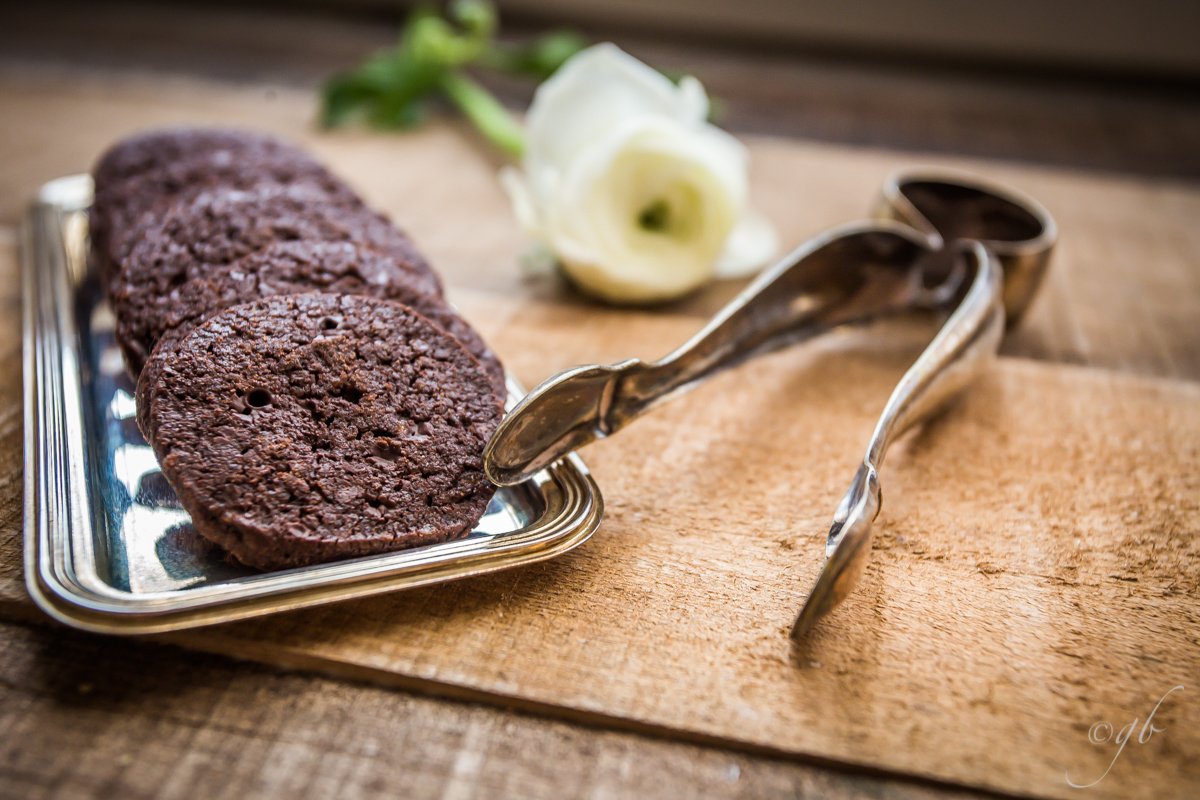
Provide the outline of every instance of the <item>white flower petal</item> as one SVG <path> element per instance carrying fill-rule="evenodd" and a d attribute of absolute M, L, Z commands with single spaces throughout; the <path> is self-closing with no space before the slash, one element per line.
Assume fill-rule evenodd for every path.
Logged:
<path fill-rule="evenodd" d="M 617 302 L 649 302 L 677 298 L 711 279 L 718 267 L 724 275 L 742 274 L 765 263 L 777 249 L 774 233 L 765 219 L 746 210 L 748 156 L 740 141 L 706 122 L 709 103 L 702 85 L 691 77 L 677 85 L 612 45 L 597 45 L 576 55 L 540 87 L 528 115 L 523 173 L 509 168 L 499 176 L 523 227 L 556 257 L 566 273 L 586 292 Z"/>
<path fill-rule="evenodd" d="M 778 236 L 773 226 L 765 216 L 753 209 L 746 208 L 741 218 L 727 239 L 725 249 L 717 261 L 715 268 L 716 277 L 724 279 L 743 277 L 758 271 L 777 255 L 779 247 Z"/>
<path fill-rule="evenodd" d="M 708 192 L 721 196 L 722 202 L 739 209 L 745 204 L 747 156 L 742 144 L 723 131 L 708 125 L 692 130 L 670 121 L 654 118 L 644 118 L 639 122 L 614 131 L 577 158 L 561 178 L 552 203 L 543 207 L 545 228 L 549 230 L 572 230 L 582 239 L 590 239 L 598 217 L 584 212 L 597 182 L 606 180 L 608 189 L 604 196 L 615 203 L 622 216 L 632 221 L 646 205 L 654 201 L 656 192 L 665 191 L 680 171 L 690 168 L 703 171 L 713 180 Z M 641 169 L 636 172 L 616 170 L 622 158 L 630 158 L 638 154 L 644 156 Z"/>
<path fill-rule="evenodd" d="M 541 236 L 541 224 L 535 199 L 520 171 L 513 167 L 509 166 L 500 169 L 499 178 L 502 187 L 508 195 L 515 215 L 519 223 L 526 232 L 532 236 L 537 237 Z"/>
<path fill-rule="evenodd" d="M 745 193 L 745 152 L 738 142 L 713 128 L 691 129 L 664 119 L 645 119 L 639 128 L 609 139 L 577 161 L 563 178 L 557 202 L 546 210 L 544 229 L 550 246 L 559 254 L 569 274 L 586 290 L 607 298 L 643 302 L 678 297 L 712 278 L 713 267 L 740 215 Z M 658 228 L 645 224 L 644 214 L 659 214 Z"/>
<path fill-rule="evenodd" d="M 639 120 L 648 116 L 662 116 L 684 122 L 701 122 L 707 110 L 707 98 L 692 85 L 682 91 L 667 78 L 609 42 L 590 47 L 574 56 L 538 88 L 526 119 L 526 169 L 532 174 L 547 168 L 564 170 L 577 154 L 587 150 L 596 139 L 631 120 Z M 696 113 L 702 98 L 704 111 Z"/>
<path fill-rule="evenodd" d="M 680 111 L 680 120 L 686 122 L 702 123 L 706 121 L 709 115 L 710 103 L 708 96 L 702 84 L 694 76 L 684 76 L 678 84 Z"/>

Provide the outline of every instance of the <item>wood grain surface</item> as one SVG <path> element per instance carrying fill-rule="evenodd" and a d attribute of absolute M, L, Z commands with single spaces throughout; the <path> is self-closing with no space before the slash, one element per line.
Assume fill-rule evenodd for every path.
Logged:
<path fill-rule="evenodd" d="M 874 558 L 858 593 L 817 631 L 805 652 L 792 652 L 786 631 L 820 564 L 824 532 L 879 408 L 911 352 L 900 346 L 885 352 L 853 336 L 832 346 L 775 355 L 718 379 L 585 452 L 609 505 L 606 520 L 591 543 L 553 562 L 477 580 L 175 636 L 196 647 L 470 697 L 495 696 L 516 706 L 749 746 L 1013 792 L 1068 796 L 1064 774 L 1097 776 L 1108 759 L 1086 739 L 1092 723 L 1148 712 L 1160 695 L 1200 673 L 1196 595 L 1200 587 L 1200 387 L 1013 360 L 1002 362 L 955 410 L 895 451 L 882 477 L 885 498 Z M 488 333 L 520 375 L 537 371 L 537 342 L 555 341 L 556 351 L 580 362 L 679 341 L 692 327 L 679 319 L 621 313 L 593 314 L 582 327 L 577 313 L 526 305 Z M 1185 694 L 1159 711 L 1170 733 L 1130 752 L 1096 791 L 1119 797 L 1147 784 L 1164 791 L 1199 782 L 1200 706 Z"/>
<path fill-rule="evenodd" d="M 954 800 L 977 794 L 766 758 L 615 732 L 598 731 L 473 704 L 453 703 L 354 683 L 295 674 L 147 644 L 112 640 L 64 631 L 0 624 L 0 729 L 5 732 L 0 770 L 0 796 L 31 800 L 48 797 L 119 797 L 127 800 L 208 797 L 297 799 L 435 797 L 457 800 L 500 797 L 563 797 L 565 786 L 581 797 L 824 797 Z"/>
<path fill-rule="evenodd" d="M 0 613 L 22 613 L 27 616 L 30 601 L 24 592 L 22 546 L 23 498 L 23 410 L 21 373 L 22 365 L 21 302 L 15 230 L 3 227 L 0 231 L 0 373 L 9 379 L 0 380 Z"/>
<path fill-rule="evenodd" d="M 585 454 L 606 493 L 610 515 L 592 543 L 559 561 L 494 577 L 195 633 L 178 640 L 196 647 L 677 738 L 1025 794 L 1068 795 L 1065 773 L 1085 782 L 1104 770 L 1114 749 L 1087 743 L 1091 724 L 1144 716 L 1174 684 L 1189 687 L 1165 702 L 1156 721 L 1167 730 L 1141 747 L 1129 747 L 1095 792 L 1187 797 L 1198 784 L 1197 620 L 1200 391 L 1195 384 L 1008 359 L 949 416 L 912 438 L 888 463 L 877 553 L 861 589 L 799 655 L 788 649 L 785 628 L 818 568 L 821 538 L 877 411 L 915 343 L 909 332 L 886 328 L 884 349 L 853 336 L 769 358 L 714 382 Z M 574 297 L 553 278 L 522 276 L 515 266 L 522 243 L 492 176 L 496 165 L 462 131 L 444 125 L 404 138 L 312 134 L 307 94 L 232 88 L 194 82 L 93 78 L 67 83 L 37 72 L 0 76 L 0 103 L 10 130 L 0 144 L 2 219 L 16 221 L 22 197 L 48 177 L 85 169 L 104 145 L 125 132 L 170 121 L 249 124 L 300 138 L 413 233 L 446 275 L 453 296 L 528 385 L 569 363 L 661 354 L 688 335 L 732 290 L 721 286 L 653 315 L 599 308 Z M 1200 373 L 1198 237 L 1192 226 L 1200 196 L 1189 184 L 1039 169 L 999 162 L 923 158 L 1008 180 L 1042 199 L 1060 219 L 1065 246 L 1028 324 L 1005 347 L 1010 354 L 1194 379 Z M 899 154 L 756 138 L 752 194 L 790 243 L 859 214 L 886 173 L 914 160 Z M 8 615 L 29 613 L 19 582 L 20 396 L 14 380 L 0 385 L 0 598 Z M 0 247 L 5 315 L 0 322 L 0 369 L 18 375 L 20 356 L 11 228 Z"/>

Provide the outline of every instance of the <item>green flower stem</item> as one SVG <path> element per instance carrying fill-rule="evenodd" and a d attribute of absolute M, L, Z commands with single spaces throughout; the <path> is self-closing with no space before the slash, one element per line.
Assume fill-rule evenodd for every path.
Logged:
<path fill-rule="evenodd" d="M 490 142 L 504 152 L 516 159 L 520 158 L 524 149 L 524 136 L 522 127 L 486 88 L 457 70 L 449 70 L 440 78 L 440 86 L 446 95 Z"/>

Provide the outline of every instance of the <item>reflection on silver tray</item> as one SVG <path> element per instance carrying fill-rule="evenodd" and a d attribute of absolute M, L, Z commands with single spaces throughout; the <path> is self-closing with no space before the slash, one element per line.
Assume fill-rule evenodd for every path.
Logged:
<path fill-rule="evenodd" d="M 554 557 L 583 543 L 598 526 L 602 512 L 602 497 L 581 461 L 572 455 L 520 485 L 498 491 L 476 529 L 464 539 L 390 554 L 264 574 L 235 564 L 195 533 L 135 423 L 133 391 L 113 339 L 113 318 L 87 263 L 87 211 L 93 190 L 88 175 L 65 177 L 45 185 L 29 212 L 23 231 L 25 430 L 25 560 L 27 589 L 39 605 L 51 615 L 75 627 L 108 632 L 143 633 L 197 626 L 464 577 Z M 510 382 L 510 405 L 521 394 Z"/>

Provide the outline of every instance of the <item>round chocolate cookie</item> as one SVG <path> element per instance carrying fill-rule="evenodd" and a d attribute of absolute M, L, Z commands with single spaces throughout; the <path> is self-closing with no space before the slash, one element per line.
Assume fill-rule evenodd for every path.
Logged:
<path fill-rule="evenodd" d="M 156 228 L 147 228 L 129 254 L 109 296 L 117 319 L 116 335 L 132 374 L 136 377 L 151 349 L 165 331 L 229 306 L 266 295 L 312 290 L 359 293 L 404 300 L 429 296 L 440 299 L 441 284 L 407 237 L 381 216 L 360 205 L 346 206 L 305 185 L 261 185 L 248 190 L 220 189 L 205 191 L 171 209 Z"/>
<path fill-rule="evenodd" d="M 339 199 L 343 204 L 362 204 L 353 191 L 300 149 L 274 137 L 239 130 L 201 129 L 162 129 L 123 140 L 101 157 L 94 170 L 95 194 L 89 221 L 93 250 L 106 289 L 144 227 L 155 224 L 168 206 L 185 195 L 220 186 L 245 189 L 264 183 L 303 183 Z"/>
<path fill-rule="evenodd" d="M 404 305 L 368 297 L 311 293 L 270 298 L 226 309 L 154 353 L 154 386 L 139 385 L 139 402 L 152 398 L 148 433 L 164 473 L 199 532 L 244 563 L 263 569 L 280 569 L 378 553 L 452 539 L 469 532 L 482 515 L 494 490 L 482 472 L 482 451 L 502 414 L 479 363 L 453 338 Z"/>
<path fill-rule="evenodd" d="M 482 365 L 500 405 L 507 396 L 502 365 L 480 336 L 440 296 L 410 292 L 393 258 L 346 242 L 287 241 L 273 244 L 231 264 L 211 267 L 173 287 L 170 277 L 153 272 L 136 292 L 122 293 L 118 323 L 124 337 L 157 345 L 167 339 L 178 340 L 197 324 L 223 309 L 261 298 L 314 291 L 373 296 L 405 303 L 460 341 Z M 138 403 L 138 419 L 144 424 L 149 411 L 149 402 Z M 141 369 L 143 376 L 156 369 L 156 362 L 148 360 Z M 136 269 L 126 279 L 137 279 Z M 147 378 L 152 386 L 155 376 Z"/>

